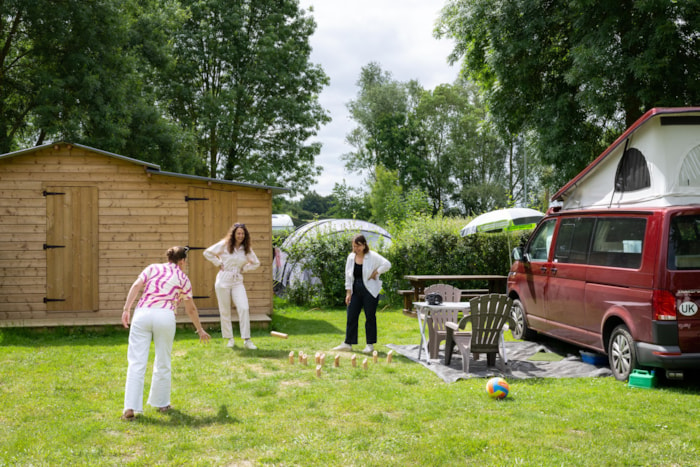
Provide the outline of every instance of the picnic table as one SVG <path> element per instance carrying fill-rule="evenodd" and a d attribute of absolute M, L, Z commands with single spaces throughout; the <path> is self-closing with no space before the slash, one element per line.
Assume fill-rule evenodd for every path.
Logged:
<path fill-rule="evenodd" d="M 398 291 L 404 298 L 404 313 L 410 313 L 412 308 L 412 303 L 421 301 L 425 287 L 433 283 L 440 283 L 455 282 L 462 283 L 474 281 L 487 281 L 488 284 L 487 289 L 462 289 L 464 297 L 468 298 L 487 293 L 506 293 L 507 281 L 508 276 L 504 275 L 405 275 L 404 278 L 410 282 L 412 286 L 412 290 Z"/>

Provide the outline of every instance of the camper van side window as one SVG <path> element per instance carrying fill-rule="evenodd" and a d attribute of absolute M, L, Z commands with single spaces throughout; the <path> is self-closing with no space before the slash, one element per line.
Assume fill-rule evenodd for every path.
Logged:
<path fill-rule="evenodd" d="M 612 267 L 639 269 L 641 262 L 644 236 L 646 228 L 646 218 L 599 218 L 597 223 L 594 234 L 592 247 L 588 264 Z"/>
<path fill-rule="evenodd" d="M 588 252 L 595 219 L 591 218 L 578 218 L 574 219 L 563 219 L 560 225 L 555 252 L 555 261 L 562 263 L 586 264 L 588 260 Z"/>

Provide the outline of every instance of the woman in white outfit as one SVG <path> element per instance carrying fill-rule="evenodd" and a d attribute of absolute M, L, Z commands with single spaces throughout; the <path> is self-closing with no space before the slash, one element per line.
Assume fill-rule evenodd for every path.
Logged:
<path fill-rule="evenodd" d="M 250 326 L 248 298 L 243 283 L 243 273 L 257 269 L 261 265 L 250 245 L 250 235 L 245 225 L 236 223 L 231 228 L 227 236 L 204 251 L 204 257 L 220 269 L 216 277 L 215 288 L 220 314 L 222 337 L 228 340 L 227 346 L 232 349 L 234 345 L 231 317 L 231 305 L 233 300 L 237 310 L 241 337 L 244 341 L 244 348 L 253 350 L 257 348 L 250 339 Z"/>
<path fill-rule="evenodd" d="M 366 346 L 362 353 L 372 353 L 377 342 L 377 331 L 376 314 L 382 283 L 379 276 L 391 268 L 391 263 L 378 253 L 370 250 L 364 235 L 359 234 L 352 239 L 352 251 L 348 256 L 345 269 L 345 285 L 346 293 L 345 302 L 347 306 L 346 336 L 344 342 L 333 349 L 352 351 L 352 345 L 358 344 L 358 328 L 360 312 L 364 309 L 365 319 Z"/>

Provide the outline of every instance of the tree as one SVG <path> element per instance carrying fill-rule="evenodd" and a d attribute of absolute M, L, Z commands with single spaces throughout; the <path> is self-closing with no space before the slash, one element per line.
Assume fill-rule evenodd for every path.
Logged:
<path fill-rule="evenodd" d="M 416 180 L 418 186 L 428 194 L 432 203 L 433 213 L 439 212 L 445 207 L 449 194 L 453 192 L 455 188 L 453 173 L 453 167 L 458 161 L 451 157 L 452 149 L 452 137 L 453 130 L 466 109 L 457 89 L 450 85 L 444 84 L 439 86 L 433 91 L 424 91 L 412 117 L 419 130 L 421 144 L 417 146 L 416 163 L 410 168 L 415 172 L 412 179 Z"/>
<path fill-rule="evenodd" d="M 397 172 L 386 169 L 381 165 L 376 165 L 376 172 L 369 196 L 372 216 L 371 221 L 380 225 L 384 225 L 391 229 L 400 229 L 404 222 L 416 215 L 431 212 L 428 196 L 418 188 L 412 188 L 405 190 L 399 184 Z"/>
<path fill-rule="evenodd" d="M 401 186 L 408 187 L 412 186 L 412 174 L 416 172 L 410 168 L 415 161 L 414 157 L 417 141 L 417 133 L 410 115 L 418 100 L 422 90 L 416 82 L 401 83 L 392 79 L 391 73 L 383 71 L 378 63 L 373 62 L 362 68 L 357 84 L 359 90 L 357 98 L 347 104 L 352 118 L 359 124 L 347 137 L 347 142 L 354 147 L 355 151 L 342 156 L 348 170 L 357 172 L 368 169 L 372 172 L 377 165 L 381 165 L 387 169 L 397 171 Z"/>
<path fill-rule="evenodd" d="M 423 173 L 423 177 L 416 176 L 417 185 L 427 193 L 433 204 L 433 214 L 455 205 L 463 208 L 465 214 L 490 208 L 501 203 L 504 198 L 515 198 L 516 191 L 522 183 L 522 174 L 518 172 L 518 165 L 513 157 L 507 161 L 508 148 L 492 129 L 488 120 L 489 116 L 474 85 L 465 80 L 458 80 L 453 84 L 443 84 L 430 91 L 424 91 L 413 117 L 419 130 L 421 151 L 417 156 L 418 162 L 415 166 Z M 476 203 L 473 198 L 480 198 Z"/>
<path fill-rule="evenodd" d="M 123 122 L 128 119 L 124 107 L 132 71 L 131 55 L 119 52 L 123 49 L 127 25 L 114 2 L 85 3 L 75 0 L 68 0 L 59 8 L 54 8 L 51 1 L 36 0 L 31 2 L 15 1 L 3 2 L 0 23 L 2 38 L 0 97 L 3 130 L 0 150 L 7 150 L 33 138 L 39 145 L 49 136 L 57 136 L 71 140 L 89 138 L 111 148 L 117 146 L 125 133 Z M 119 74 L 118 70 L 126 70 L 125 74 Z M 94 24 L 103 24 L 97 29 Z"/>
<path fill-rule="evenodd" d="M 614 2 L 527 0 L 449 0 L 439 20 L 435 35 L 455 39 L 455 47 L 450 57 L 452 63 L 462 60 L 464 74 L 480 84 L 485 91 L 490 110 L 499 128 L 511 134 L 524 134 L 534 130 L 536 152 L 544 163 L 557 167 L 546 180 L 551 187 L 558 187 L 576 174 L 624 129 L 651 107 L 692 105 L 700 100 L 700 81 L 695 78 L 700 72 L 700 4 L 696 1 L 679 2 L 622 0 Z"/>
<path fill-rule="evenodd" d="M 332 194 L 333 203 L 330 209 L 327 213 L 328 217 L 339 218 L 347 218 L 352 219 L 367 220 L 371 218 L 371 214 L 370 205 L 367 193 L 363 193 L 361 189 L 347 185 L 344 179 L 341 184 L 335 183 Z"/>
<path fill-rule="evenodd" d="M 315 29 L 315 21 L 293 0 L 262 0 L 234 2 L 226 0 L 180 0 L 188 16 L 173 36 L 175 61 L 164 77 L 165 89 L 164 100 L 168 102 L 168 112 L 182 127 L 198 134 L 197 154 L 208 162 L 209 176 L 244 180 L 265 184 L 286 186 L 294 192 L 304 191 L 320 173 L 320 168 L 313 164 L 320 151 L 320 143 L 309 143 L 321 125 L 331 120 L 318 103 L 318 95 L 329 79 L 319 66 L 311 64 L 309 38 Z"/>
<path fill-rule="evenodd" d="M 480 103 L 476 103 L 469 111 L 462 114 L 458 125 L 453 130 L 451 135 L 452 145 L 451 157 L 455 160 L 453 177 L 456 179 L 457 187 L 451 198 L 454 203 L 461 206 L 465 215 L 476 215 L 508 204 L 513 194 L 508 183 L 509 170 L 514 169 L 507 164 L 507 147 L 492 129 L 487 120 L 486 111 Z"/>
<path fill-rule="evenodd" d="M 159 163 L 172 170 L 191 165 L 179 150 L 186 137 L 164 119 L 153 103 L 152 87 L 145 86 L 150 70 L 164 60 L 166 40 L 159 23 L 167 20 L 167 10 L 155 7 L 156 0 L 118 0 L 99 2 L 34 0 L 10 0 L 0 3 L 0 152 L 6 152 L 34 144 L 38 145 L 53 140 L 67 140 Z"/>
<path fill-rule="evenodd" d="M 461 79 L 452 84 L 442 84 L 432 91 L 424 90 L 414 81 L 403 83 L 395 81 L 374 62 L 362 69 L 358 84 L 360 88 L 357 99 L 347 105 L 358 125 L 347 138 L 357 150 L 343 156 L 349 169 L 370 171 L 373 177 L 373 218 L 380 223 L 394 216 L 385 211 L 389 208 L 379 203 L 404 198 L 414 189 L 425 195 L 432 205 L 432 213 L 447 212 L 468 214 L 481 212 L 513 203 L 524 196 L 522 189 L 524 174 L 521 162 L 524 158 L 524 149 L 517 136 L 496 131 L 477 88 L 470 82 Z M 388 172 L 396 176 L 396 186 L 378 178 Z"/>
<path fill-rule="evenodd" d="M 333 203 L 332 195 L 330 196 L 323 196 L 314 191 L 305 194 L 300 203 L 300 208 L 316 216 L 324 216 L 331 207 Z"/>

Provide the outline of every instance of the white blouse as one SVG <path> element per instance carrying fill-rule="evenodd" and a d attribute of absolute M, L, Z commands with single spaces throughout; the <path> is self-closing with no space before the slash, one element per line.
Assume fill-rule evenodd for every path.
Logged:
<path fill-rule="evenodd" d="M 256 269 L 260 266 L 260 262 L 252 249 L 247 255 L 242 245 L 231 253 L 229 253 L 226 243 L 226 239 L 223 239 L 206 249 L 203 253 L 204 257 L 216 266 L 221 267 L 216 279 L 216 286 L 223 287 L 230 287 L 243 282 L 242 273 L 252 271 Z"/>
<path fill-rule="evenodd" d="M 391 268 L 391 263 L 378 253 L 371 250 L 364 255 L 362 272 L 363 278 L 363 283 L 365 287 L 375 299 L 379 295 L 383 282 L 379 279 L 379 275 L 387 271 Z M 348 255 L 345 270 L 345 289 L 352 291 L 352 287 L 354 279 L 355 252 Z M 371 279 L 368 277 L 376 270 L 378 274 L 376 279 Z"/>

